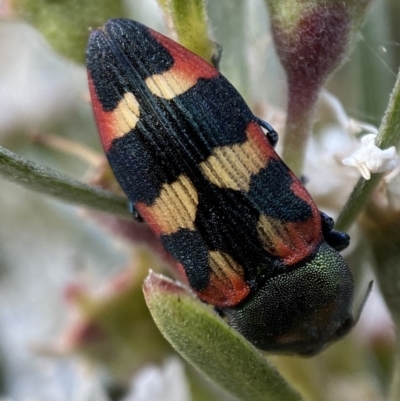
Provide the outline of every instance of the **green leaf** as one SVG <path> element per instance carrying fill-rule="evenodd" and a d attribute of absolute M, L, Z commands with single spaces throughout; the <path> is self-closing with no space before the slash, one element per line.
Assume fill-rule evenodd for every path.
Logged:
<path fill-rule="evenodd" d="M 4 148 L 0 147 L 0 175 L 6 179 L 29 189 L 46 194 L 70 203 L 83 206 L 105 212 L 116 214 L 125 217 L 131 217 L 127 207 L 127 200 L 99 188 L 89 186 L 64 175 L 56 171 L 25 159 L 15 154 Z"/>
<path fill-rule="evenodd" d="M 269 363 L 262 354 L 238 333 L 227 325 L 212 309 L 199 301 L 182 285 L 163 276 L 151 272 L 144 284 L 144 292 L 146 301 L 154 320 L 162 333 L 172 345 L 182 356 L 219 385 L 242 401 L 298 401 L 302 398 L 292 389 Z"/>

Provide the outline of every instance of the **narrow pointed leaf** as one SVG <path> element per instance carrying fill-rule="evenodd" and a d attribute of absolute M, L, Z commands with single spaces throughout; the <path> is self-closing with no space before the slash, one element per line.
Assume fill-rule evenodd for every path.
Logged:
<path fill-rule="evenodd" d="M 146 301 L 154 320 L 162 333 L 179 353 L 207 376 L 240 400 L 247 401 L 298 401 L 302 398 L 289 386 L 279 374 L 268 362 L 265 357 L 238 333 L 227 325 L 213 310 L 192 296 L 184 286 L 165 277 L 151 272 L 144 284 L 144 292 Z"/>
<path fill-rule="evenodd" d="M 49 195 L 66 202 L 91 208 L 101 211 L 116 214 L 121 216 L 130 217 L 127 207 L 127 200 L 99 188 L 89 186 L 62 174 L 57 171 L 40 165 L 34 162 L 25 159 L 15 154 L 4 148 L 0 147 L 0 175 L 6 179 L 29 189 Z"/>

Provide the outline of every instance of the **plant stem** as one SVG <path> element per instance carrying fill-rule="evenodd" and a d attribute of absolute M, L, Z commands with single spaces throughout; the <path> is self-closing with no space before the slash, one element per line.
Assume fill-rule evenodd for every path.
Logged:
<path fill-rule="evenodd" d="M 56 171 L 25 159 L 0 146 L 0 175 L 6 179 L 22 186 L 38 192 L 44 193 L 66 202 L 79 205 L 128 218 L 132 217 L 129 212 L 127 206 L 127 200 L 111 193 L 100 188 L 89 186 L 81 182 L 75 180 Z"/>
<path fill-rule="evenodd" d="M 399 332 L 400 328 L 399 324 L 396 324 L 396 332 L 397 342 L 395 359 L 393 373 L 393 379 L 391 385 L 389 394 L 388 401 L 398 401 L 400 398 L 400 373 L 399 375 L 400 369 L 400 345 Z"/>
<path fill-rule="evenodd" d="M 373 174 L 369 181 L 360 178 L 352 192 L 337 220 L 336 229 L 346 231 L 354 222 L 366 204 L 370 196 L 381 180 L 383 173 Z M 378 135 L 376 139 L 376 145 L 382 149 L 388 148 L 392 146 L 397 146 L 400 142 L 400 72 L 399 70 L 394 88 L 390 97 L 389 103 L 380 127 Z"/>

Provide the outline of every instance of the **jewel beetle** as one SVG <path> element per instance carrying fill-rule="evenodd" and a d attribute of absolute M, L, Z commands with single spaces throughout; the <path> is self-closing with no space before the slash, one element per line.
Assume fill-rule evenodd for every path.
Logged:
<path fill-rule="evenodd" d="M 306 189 L 275 152 L 277 134 L 270 125 L 255 116 L 237 91 L 213 66 L 165 36 L 137 22 L 126 19 L 114 19 L 91 33 L 87 51 L 87 70 L 93 109 L 104 150 L 117 179 L 131 202 L 135 213 L 153 229 L 169 253 L 173 256 L 189 285 L 202 301 L 213 305 L 228 322 L 259 349 L 272 352 L 311 355 L 317 353 L 328 344 L 344 336 L 354 325 L 356 320 L 352 314 L 354 283 L 351 272 L 339 251 L 349 246 L 348 234 L 333 230 L 333 220 L 319 210 Z"/>

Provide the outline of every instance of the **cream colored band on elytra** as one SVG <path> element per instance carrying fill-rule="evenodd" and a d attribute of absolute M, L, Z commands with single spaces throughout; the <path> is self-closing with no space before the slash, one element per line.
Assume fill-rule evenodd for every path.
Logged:
<path fill-rule="evenodd" d="M 218 251 L 209 251 L 209 265 L 215 275 L 221 282 L 230 281 L 229 276 L 236 275 L 240 277 L 244 277 L 243 269 L 237 262 L 233 260 L 231 256 L 226 253 Z"/>
<path fill-rule="evenodd" d="M 131 92 L 127 92 L 124 96 L 120 101 L 117 106 L 112 112 L 115 120 L 116 125 L 116 132 L 114 133 L 116 137 L 121 137 L 125 135 L 134 129 L 140 117 L 139 103 L 136 98 Z"/>
<path fill-rule="evenodd" d="M 198 195 L 196 190 L 189 178 L 184 175 L 180 175 L 177 180 L 170 184 L 163 185 L 159 195 L 152 206 L 147 206 L 148 212 L 160 227 L 161 232 L 166 235 L 171 234 L 183 228 L 194 230 L 194 223 L 196 216 L 198 201 Z"/>
<path fill-rule="evenodd" d="M 274 218 L 270 216 L 266 216 L 262 214 L 259 218 L 257 225 L 257 232 L 265 250 L 273 255 L 280 256 L 281 247 L 284 246 L 289 249 L 292 240 L 285 224 L 280 219 Z"/>
<path fill-rule="evenodd" d="M 169 100 L 185 92 L 196 84 L 197 78 L 181 72 L 177 69 L 172 69 L 160 74 L 156 74 L 149 77 L 145 81 L 146 85 L 153 95 Z"/>
<path fill-rule="evenodd" d="M 242 144 L 229 145 L 215 148 L 212 154 L 204 162 L 200 163 L 200 169 L 208 180 L 214 184 L 222 188 L 228 188 L 248 192 L 250 188 L 250 183 L 252 176 L 256 174 L 267 165 L 269 159 L 268 155 L 264 154 L 258 146 L 249 139 Z"/>

